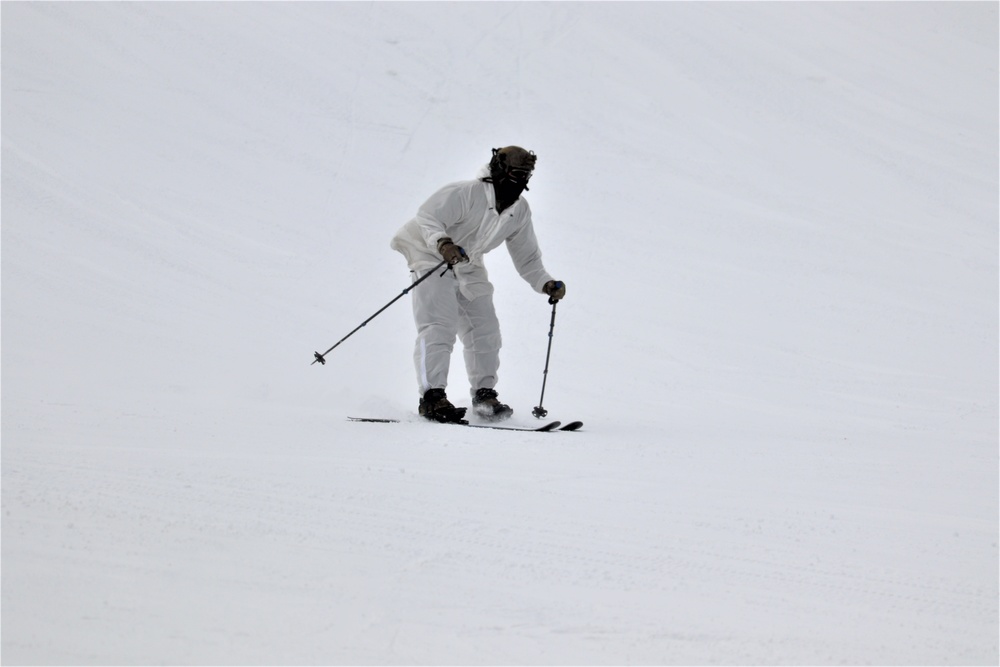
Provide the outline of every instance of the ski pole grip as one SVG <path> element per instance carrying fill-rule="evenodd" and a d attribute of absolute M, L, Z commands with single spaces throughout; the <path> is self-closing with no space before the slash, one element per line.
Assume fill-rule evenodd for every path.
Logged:
<path fill-rule="evenodd" d="M 554 281 L 554 289 L 557 290 L 564 286 L 562 281 Z M 550 296 L 548 302 L 550 305 L 554 305 L 559 301 Z"/>

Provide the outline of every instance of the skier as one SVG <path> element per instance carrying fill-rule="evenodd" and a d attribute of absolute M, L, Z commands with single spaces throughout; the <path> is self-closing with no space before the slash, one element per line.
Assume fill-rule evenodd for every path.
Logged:
<path fill-rule="evenodd" d="M 390 247 L 404 255 L 415 281 L 446 259 L 450 269 L 441 276 L 433 276 L 411 294 L 417 334 L 414 356 L 420 395 L 419 415 L 440 422 L 462 421 L 467 409 L 454 406 L 447 398 L 446 389 L 450 360 L 456 337 L 461 337 L 474 414 L 488 422 L 509 418 L 514 410 L 500 402 L 496 389 L 501 336 L 492 296 L 494 291 L 484 264 L 484 255 L 505 242 L 518 273 L 535 291 L 548 295 L 554 302 L 565 297 L 565 284 L 552 278 L 544 268 L 533 227 L 529 205 L 523 197 L 536 162 L 536 155 L 516 145 L 492 150 L 491 162 L 481 169 L 476 179 L 452 183 L 441 188 L 420 207 L 415 218 L 406 223 L 393 238 Z"/>

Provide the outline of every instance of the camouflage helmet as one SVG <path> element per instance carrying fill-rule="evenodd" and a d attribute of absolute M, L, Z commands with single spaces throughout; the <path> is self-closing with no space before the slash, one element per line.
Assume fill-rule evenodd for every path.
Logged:
<path fill-rule="evenodd" d="M 537 156 L 532 152 L 518 146 L 508 146 L 506 147 L 492 149 L 493 154 L 490 164 L 491 176 L 496 179 L 505 179 L 526 184 L 530 178 L 536 163 Z"/>

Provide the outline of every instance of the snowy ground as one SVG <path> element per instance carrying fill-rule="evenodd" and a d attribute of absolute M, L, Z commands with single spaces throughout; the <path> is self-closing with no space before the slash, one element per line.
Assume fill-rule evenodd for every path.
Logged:
<path fill-rule="evenodd" d="M 2 3 L 2 658 L 4 663 L 436 664 L 998 664 L 998 3 Z M 348 414 L 408 417 L 416 406 L 408 296 L 339 348 L 324 368 L 308 362 L 407 286 L 407 271 L 388 239 L 437 186 L 473 175 L 493 147 L 515 142 L 540 154 L 530 196 L 548 268 L 569 287 L 558 314 L 545 404 L 554 419 L 587 421 L 584 432 L 541 435 L 462 429 L 408 421 L 395 425 L 347 423 Z M 541 385 L 550 307 L 516 276 L 501 248 L 490 257 L 505 341 L 500 393 L 527 425 Z M 461 400 L 466 389 L 457 356 L 450 393 Z"/>

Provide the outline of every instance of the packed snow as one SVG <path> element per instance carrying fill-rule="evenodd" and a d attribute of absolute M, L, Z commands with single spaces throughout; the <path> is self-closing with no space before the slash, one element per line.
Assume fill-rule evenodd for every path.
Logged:
<path fill-rule="evenodd" d="M 2 660 L 8 664 L 998 664 L 998 144 L 998 3 L 79 3 L 3 2 L 2 20 Z M 475 175 L 495 146 L 521 144 L 540 156 L 528 197 L 547 268 L 569 288 L 557 311 L 544 405 L 552 419 L 585 421 L 581 432 L 542 434 L 468 429 L 419 421 L 408 294 L 317 364 L 311 360 L 408 287 L 410 274 L 388 240 L 436 188 Z M 499 394 L 526 427 L 540 398 L 551 309 L 517 274 L 501 247 L 488 257 L 504 338 Z M 460 405 L 469 401 L 458 345 L 448 393 Z M 399 424 L 351 423 L 347 416 L 398 418 Z"/>

